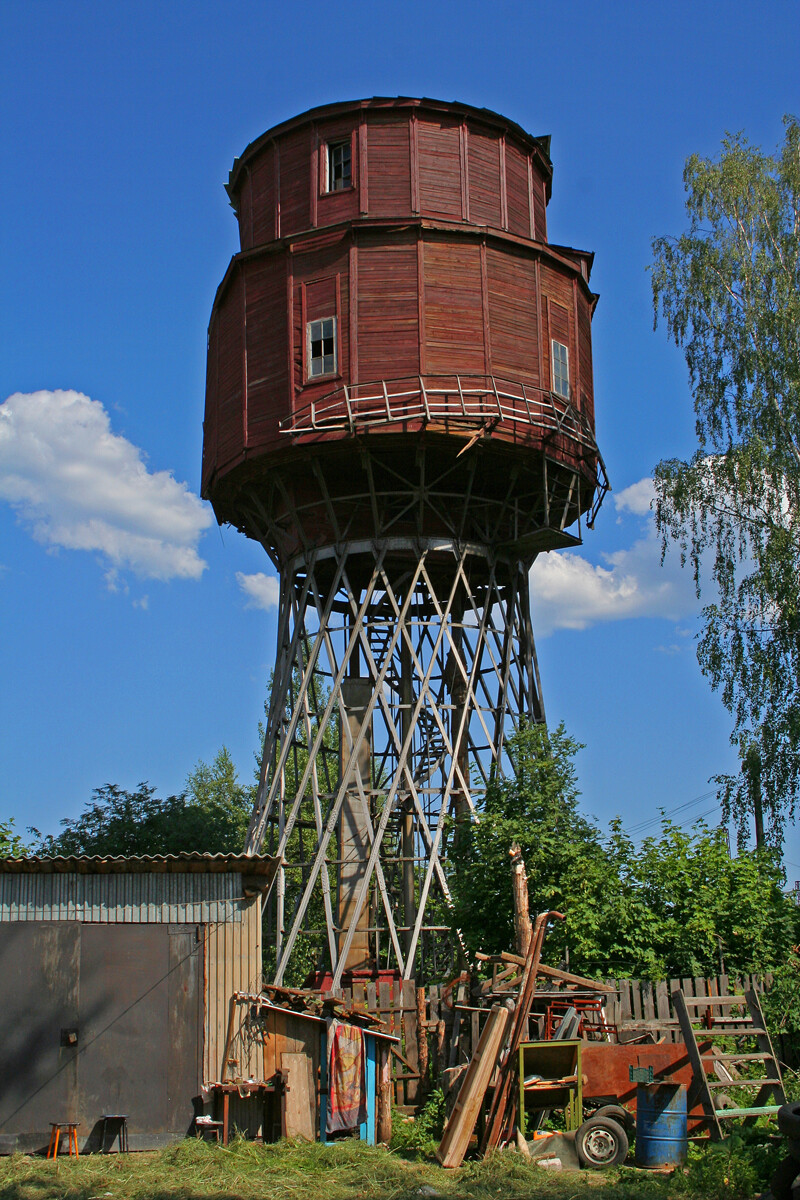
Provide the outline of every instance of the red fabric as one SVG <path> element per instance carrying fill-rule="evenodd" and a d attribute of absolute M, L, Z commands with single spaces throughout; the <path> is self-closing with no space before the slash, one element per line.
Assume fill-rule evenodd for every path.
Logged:
<path fill-rule="evenodd" d="M 363 1032 L 360 1027 L 333 1019 L 328 1028 L 328 1107 L 326 1129 L 328 1133 L 351 1130 L 357 1127 L 367 1119 L 366 1087 L 365 1082 L 365 1049 Z"/>

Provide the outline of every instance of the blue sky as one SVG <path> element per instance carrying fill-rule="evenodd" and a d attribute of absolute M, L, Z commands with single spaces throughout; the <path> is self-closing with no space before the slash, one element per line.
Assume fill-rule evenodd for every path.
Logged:
<path fill-rule="evenodd" d="M 263 550 L 215 523 L 198 499 L 207 323 L 216 286 L 237 246 L 236 226 L 223 186 L 234 157 L 270 125 L 317 104 L 369 95 L 424 95 L 489 107 L 552 139 L 554 186 L 548 217 L 550 239 L 596 251 L 593 285 L 601 295 L 593 333 L 598 437 L 614 489 L 581 551 L 539 564 L 534 611 L 547 712 L 586 745 L 578 763 L 585 807 L 603 823 L 618 812 L 632 825 L 709 792 L 709 777 L 732 766 L 728 716 L 700 674 L 693 652 L 698 602 L 674 555 L 662 570 L 643 485 L 659 458 L 690 454 L 694 420 L 682 356 L 653 325 L 647 268 L 651 237 L 683 228 L 682 167 L 688 154 L 715 155 L 726 130 L 741 130 L 770 150 L 782 139 L 781 115 L 800 111 L 800 17 L 795 0 L 743 3 L 475 3 L 178 3 L 5 0 L 0 7 L 0 409 L 15 434 L 0 443 L 0 816 L 55 832 L 62 816 L 75 816 L 100 784 L 151 782 L 163 793 L 179 790 L 190 768 L 226 743 L 242 773 L 249 774 L 274 646 L 275 610 L 257 606 L 250 576 L 272 572 Z M 800 840 L 792 829 L 787 844 L 788 876 L 800 878 Z M 700 800 L 680 816 L 708 812 L 714 802 Z"/>

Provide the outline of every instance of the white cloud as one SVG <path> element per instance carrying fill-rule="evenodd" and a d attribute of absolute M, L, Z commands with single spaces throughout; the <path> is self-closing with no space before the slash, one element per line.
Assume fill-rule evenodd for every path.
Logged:
<path fill-rule="evenodd" d="M 644 535 L 637 538 L 629 548 L 601 555 L 605 565 L 593 565 L 578 553 L 555 551 L 537 558 L 531 573 L 532 601 L 535 628 L 539 636 L 546 636 L 557 629 L 583 629 L 601 622 L 643 617 L 659 617 L 677 621 L 696 614 L 700 606 L 695 596 L 691 572 L 681 569 L 678 554 L 668 554 L 662 567 L 661 548 L 648 502 L 652 494 L 652 480 L 645 479 L 620 492 L 616 499 L 618 510 L 647 517 Z"/>
<path fill-rule="evenodd" d="M 277 607 L 279 600 L 279 582 L 276 576 L 269 576 L 264 573 L 258 573 L 250 575 L 240 572 L 236 572 L 236 580 L 247 599 L 245 607 L 267 610 Z"/>
<path fill-rule="evenodd" d="M 648 516 L 651 511 L 651 504 L 655 496 L 653 480 L 648 477 L 633 484 L 614 495 L 614 503 L 618 512 L 628 512 L 641 516 Z"/>
<path fill-rule="evenodd" d="M 108 414 L 101 403 L 75 391 L 56 390 L 12 395 L 0 406 L 0 499 L 7 500 L 38 541 L 50 547 L 99 552 L 111 563 L 107 578 L 116 589 L 118 569 L 129 569 L 139 577 L 166 580 L 173 578 L 199 579 L 207 564 L 198 554 L 197 543 L 212 519 L 210 509 L 168 471 L 148 472 L 140 449 L 112 431 Z"/>

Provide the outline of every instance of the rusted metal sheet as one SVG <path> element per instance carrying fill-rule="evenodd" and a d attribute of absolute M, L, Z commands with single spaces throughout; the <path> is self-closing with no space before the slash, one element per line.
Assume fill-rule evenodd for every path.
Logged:
<path fill-rule="evenodd" d="M 192 1098 L 199 1093 L 200 1012 L 203 944 L 194 926 L 140 925 L 122 929 L 90 924 L 81 928 L 79 1114 L 84 1135 L 98 1132 L 96 1124 L 104 1112 L 127 1113 L 131 1146 L 140 1149 L 187 1132 L 193 1117 Z"/>
<path fill-rule="evenodd" d="M 3 1036 L 0 1040 L 0 1152 L 31 1151 L 47 1147 L 50 1121 L 78 1120 L 80 1147 L 98 1149 L 103 1113 L 127 1113 L 131 1149 L 151 1149 L 186 1133 L 193 1119 L 193 1099 L 199 1092 L 201 1076 L 203 976 L 203 941 L 195 925 L 104 925 L 67 922 L 0 922 L 0 1003 L 3 1013 Z"/>
<path fill-rule="evenodd" d="M 0 1009 L 2 1016 L 0 1043 L 0 1153 L 41 1150 L 47 1147 L 50 1121 L 75 1119 L 78 1104 L 77 1071 L 79 1016 L 79 987 L 80 925 L 44 922 L 34 925 L 22 923 L 0 924 Z"/>
<path fill-rule="evenodd" d="M 584 1076 L 583 1101 L 612 1102 L 622 1104 L 635 1114 L 637 1084 L 630 1081 L 629 1068 L 652 1066 L 654 1081 L 664 1080 L 685 1085 L 687 1089 L 690 1131 L 704 1119 L 702 1106 L 693 1093 L 693 1072 L 684 1043 L 656 1045 L 619 1045 L 597 1042 L 584 1042 L 582 1049 L 582 1069 Z"/>

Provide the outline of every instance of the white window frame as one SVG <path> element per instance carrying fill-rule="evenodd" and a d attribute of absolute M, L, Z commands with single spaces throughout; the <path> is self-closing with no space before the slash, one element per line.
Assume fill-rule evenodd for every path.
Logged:
<path fill-rule="evenodd" d="M 324 190 L 326 194 L 333 194 L 349 190 L 353 187 L 353 163 L 352 138 L 343 137 L 339 139 L 333 139 L 325 144 L 325 186 Z M 332 174 L 332 156 L 335 150 L 341 148 L 345 148 L 349 151 L 350 163 L 350 173 L 349 182 L 338 188 L 334 188 Z"/>
<path fill-rule="evenodd" d="M 334 376 L 338 373 L 338 324 L 336 315 L 332 315 L 307 321 L 306 326 L 306 362 L 307 366 L 306 373 L 309 382 Z M 313 338 L 312 331 L 314 326 L 322 326 L 328 321 L 332 322 L 333 360 L 332 370 L 324 370 L 325 354 L 318 361 L 322 362 L 323 369 L 317 372 L 314 371 L 314 359 L 312 355 L 312 342 L 317 339 Z M 324 340 L 324 334 L 320 329 L 320 340 Z"/>
<path fill-rule="evenodd" d="M 569 347 L 555 339 L 551 339 L 552 361 L 552 389 L 555 394 L 566 400 L 570 400 L 570 384 Z M 558 352 L 563 350 L 563 358 Z"/>

